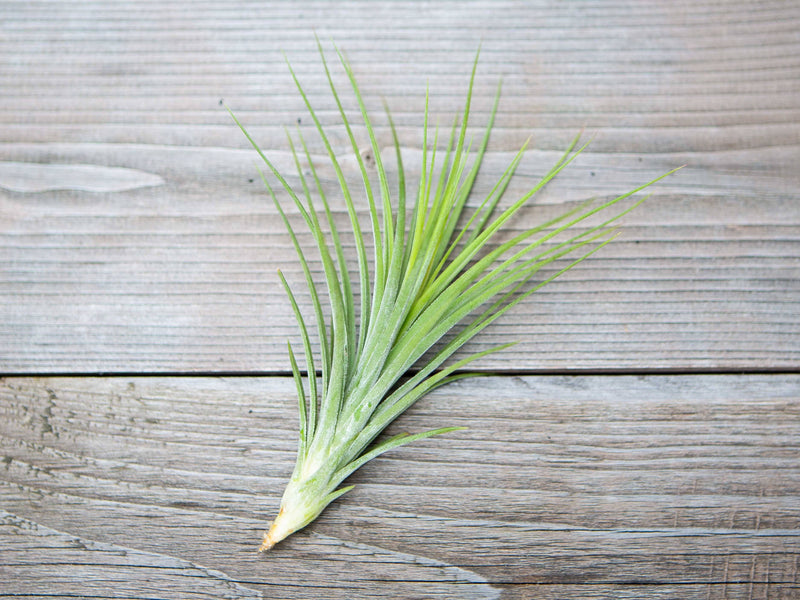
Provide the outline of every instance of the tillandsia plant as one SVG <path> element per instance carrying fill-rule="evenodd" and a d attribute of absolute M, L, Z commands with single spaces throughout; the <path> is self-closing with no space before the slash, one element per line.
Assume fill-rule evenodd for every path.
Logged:
<path fill-rule="evenodd" d="M 519 302 L 595 252 L 615 236 L 608 227 L 642 201 L 616 206 L 664 176 L 600 205 L 585 204 L 506 239 L 499 235 L 530 198 L 585 150 L 576 137 L 556 163 L 533 188 L 501 210 L 499 203 L 526 150 L 522 147 L 475 210 L 465 210 L 487 147 L 501 94 L 499 86 L 485 131 L 473 151 L 468 133 L 471 100 L 478 58 L 473 65 L 462 115 L 454 124 L 440 154 L 438 128 L 429 141 L 428 91 L 425 97 L 421 173 L 411 202 L 407 202 L 405 176 L 397 132 L 387 107 L 396 163 L 397 190 L 393 194 L 376 135 L 349 61 L 335 49 L 358 105 L 375 164 L 367 166 L 318 41 L 322 64 L 363 181 L 363 200 L 348 185 L 342 165 L 291 65 L 289 70 L 314 123 L 340 186 L 354 240 L 358 269 L 359 308 L 340 235 L 306 141 L 288 139 L 302 189 L 295 191 L 232 113 L 234 119 L 299 212 L 314 239 L 324 275 L 324 288 L 312 279 L 309 262 L 267 176 L 261 174 L 295 248 L 307 282 L 319 340 L 317 366 L 307 323 L 284 276 L 278 272 L 299 326 L 308 375 L 305 382 L 290 344 L 289 357 L 299 401 L 299 446 L 294 471 L 282 497 L 279 513 L 263 537 L 262 552 L 313 521 L 327 505 L 354 486 L 339 487 L 350 474 L 372 459 L 393 448 L 461 428 L 445 427 L 414 434 L 403 433 L 375 442 L 388 425 L 425 394 L 442 385 L 474 374 L 462 371 L 470 362 L 506 348 L 509 343 L 448 361 L 463 345 Z M 362 201 L 366 201 L 373 253 L 369 262 L 367 237 L 357 212 Z M 330 323 L 326 323 L 322 307 L 324 294 L 330 305 Z M 587 218 L 605 212 L 599 224 L 588 225 Z M 536 276 L 552 264 L 546 275 Z M 377 177 L 376 192 L 371 177 Z"/>

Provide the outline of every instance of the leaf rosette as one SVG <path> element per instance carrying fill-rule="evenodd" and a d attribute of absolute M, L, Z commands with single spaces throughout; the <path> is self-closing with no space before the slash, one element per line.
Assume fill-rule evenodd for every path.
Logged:
<path fill-rule="evenodd" d="M 464 370 L 471 362 L 512 345 L 506 344 L 464 356 L 454 356 L 466 343 L 519 302 L 593 254 L 616 236 L 610 226 L 645 200 L 631 198 L 674 171 L 599 205 L 587 203 L 509 237 L 506 228 L 533 196 L 579 156 L 586 146 L 575 137 L 555 164 L 533 187 L 501 209 L 500 202 L 525 152 L 527 143 L 518 151 L 477 208 L 468 211 L 468 202 L 488 145 L 500 98 L 499 86 L 485 129 L 474 151 L 468 135 L 470 108 L 478 59 L 477 55 L 471 72 L 463 111 L 454 123 L 441 152 L 438 127 L 429 137 L 429 96 L 426 90 L 420 177 L 411 202 L 407 202 L 406 179 L 397 132 L 387 107 L 386 112 L 393 139 L 397 187 L 392 193 L 378 140 L 350 63 L 337 48 L 336 52 L 359 108 L 374 162 L 368 167 L 318 41 L 322 65 L 362 178 L 361 198 L 350 188 L 338 155 L 290 64 L 290 72 L 325 148 L 346 207 L 358 265 L 358 282 L 351 280 L 341 236 L 305 138 L 288 138 L 301 188 L 294 189 L 234 115 L 230 113 L 268 168 L 261 175 L 294 244 L 310 295 L 319 343 L 316 360 L 308 325 L 284 276 L 278 272 L 299 326 L 307 375 L 304 379 L 291 345 L 288 353 L 299 400 L 299 446 L 295 468 L 281 500 L 280 511 L 266 533 L 260 550 L 266 550 L 314 520 L 329 503 L 354 487 L 341 487 L 347 477 L 371 459 L 399 446 L 462 428 L 447 427 L 375 441 L 388 425 L 429 391 L 456 380 L 475 375 Z M 283 188 L 312 235 L 324 275 L 324 284 L 314 281 L 306 254 L 270 183 L 270 176 Z M 366 202 L 373 258 L 368 261 L 368 241 L 356 202 Z M 327 320 L 322 308 L 325 297 L 331 309 Z M 361 300 L 356 308 L 355 288 Z"/>

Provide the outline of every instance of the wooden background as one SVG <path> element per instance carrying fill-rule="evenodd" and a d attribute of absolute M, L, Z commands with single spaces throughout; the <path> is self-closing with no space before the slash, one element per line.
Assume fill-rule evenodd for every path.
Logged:
<path fill-rule="evenodd" d="M 0 488 L 0 598 L 523 598 L 800 599 L 800 4 L 790 0 L 367 2 L 1 0 L 0 5 Z M 580 130 L 595 138 L 589 150 L 526 210 L 516 227 L 523 228 L 590 197 L 609 198 L 684 163 L 687 168 L 658 185 L 652 198 L 620 225 L 621 239 L 518 307 L 469 348 L 474 351 L 511 339 L 521 344 L 477 365 L 487 376 L 441 388 L 396 422 L 395 431 L 468 424 L 470 429 L 394 451 L 351 477 L 357 488 L 330 507 L 316 523 L 263 556 L 255 551 L 293 465 L 297 419 L 284 342 L 298 335 L 275 272 L 279 266 L 299 286 L 301 275 L 288 240 L 257 176 L 255 155 L 222 106 L 229 105 L 281 168 L 291 168 L 284 128 L 314 133 L 283 59 L 290 59 L 339 151 L 347 149 L 315 48 L 314 33 L 346 50 L 377 123 L 382 146 L 392 141 L 379 109 L 384 98 L 394 114 L 412 180 L 419 154 L 425 86 L 430 84 L 432 112 L 445 127 L 459 110 L 475 50 L 483 44 L 474 101 L 475 124 L 484 123 L 499 78 L 504 91 L 479 193 L 530 135 L 533 143 L 508 196 L 529 188 Z"/>

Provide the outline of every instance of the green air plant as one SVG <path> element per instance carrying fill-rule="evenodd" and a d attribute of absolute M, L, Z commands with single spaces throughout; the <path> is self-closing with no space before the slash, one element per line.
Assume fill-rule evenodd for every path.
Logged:
<path fill-rule="evenodd" d="M 337 48 L 336 53 L 350 83 L 371 148 L 374 165 L 366 165 L 320 45 L 322 64 L 363 181 L 362 200 L 348 184 L 342 165 L 291 65 L 290 72 L 314 123 L 340 185 L 355 243 L 360 297 L 358 310 L 341 238 L 305 139 L 289 140 L 302 190 L 294 190 L 237 119 L 233 117 L 296 207 L 314 239 L 324 275 L 324 288 L 312 279 L 310 264 L 265 174 L 261 174 L 297 252 L 309 290 L 319 339 L 317 364 L 306 321 L 283 275 L 278 272 L 299 325 L 308 376 L 305 382 L 290 344 L 289 358 L 299 400 L 299 446 L 295 469 L 282 497 L 279 513 L 265 534 L 260 550 L 266 550 L 314 520 L 329 503 L 354 487 L 339 487 L 352 472 L 382 453 L 408 443 L 459 429 L 447 427 L 375 441 L 385 428 L 428 391 L 473 374 L 462 371 L 471 362 L 508 347 L 509 343 L 448 361 L 467 342 L 519 302 L 595 252 L 615 236 L 609 226 L 643 200 L 616 206 L 661 178 L 599 205 L 585 204 L 509 238 L 499 235 L 511 219 L 521 220 L 519 212 L 529 199 L 582 152 L 576 137 L 556 163 L 533 188 L 501 210 L 500 201 L 526 150 L 522 147 L 474 211 L 466 207 L 488 143 L 500 96 L 499 86 L 485 131 L 474 150 L 468 138 L 470 104 L 478 58 L 472 68 L 463 114 L 456 120 L 440 153 L 438 131 L 429 139 L 428 92 L 425 98 L 421 174 L 411 202 L 407 203 L 406 182 L 397 132 L 387 109 L 397 167 L 397 190 L 393 194 L 376 135 L 349 62 Z M 367 237 L 357 214 L 361 202 L 366 202 L 373 254 L 369 262 Z M 330 307 L 330 324 L 324 318 L 322 304 L 325 290 Z M 601 212 L 609 216 L 593 219 L 590 226 L 587 220 Z"/>

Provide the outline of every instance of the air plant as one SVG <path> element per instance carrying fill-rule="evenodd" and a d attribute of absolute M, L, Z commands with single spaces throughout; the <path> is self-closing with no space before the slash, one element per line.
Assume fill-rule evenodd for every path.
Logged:
<path fill-rule="evenodd" d="M 397 168 L 397 191 L 393 195 L 376 135 L 350 64 L 337 48 L 336 53 L 350 83 L 371 148 L 374 165 L 367 166 L 318 41 L 322 65 L 364 183 L 359 200 L 348 184 L 341 163 L 291 65 L 289 70 L 323 144 L 340 187 L 355 242 L 360 297 L 358 310 L 341 238 L 306 141 L 299 135 L 299 144 L 288 138 L 302 190 L 295 190 L 232 113 L 233 118 L 299 212 L 314 239 L 324 275 L 324 288 L 313 280 L 308 259 L 266 175 L 261 175 L 296 250 L 310 294 L 319 342 L 317 365 L 307 323 L 284 276 L 278 272 L 299 326 L 307 372 L 305 381 L 290 343 L 288 353 L 299 402 L 299 446 L 294 471 L 282 497 L 279 513 L 263 536 L 262 552 L 313 521 L 328 504 L 354 487 L 339 487 L 349 475 L 373 458 L 402 445 L 463 428 L 445 427 L 413 434 L 403 433 L 375 442 L 388 425 L 432 389 L 475 374 L 463 370 L 469 363 L 510 346 L 505 344 L 448 361 L 467 342 L 518 303 L 607 244 L 616 235 L 608 227 L 644 200 L 622 209 L 619 204 L 667 175 L 598 205 L 584 204 L 504 240 L 500 234 L 511 219 L 521 220 L 520 209 L 585 149 L 576 136 L 553 166 L 534 187 L 500 211 L 499 203 L 523 156 L 527 143 L 519 150 L 476 209 L 467 212 L 467 202 L 487 148 L 501 93 L 498 88 L 485 130 L 474 151 L 467 134 L 478 56 L 472 67 L 463 114 L 453 125 L 441 156 L 437 129 L 429 141 L 429 93 L 425 95 L 421 173 L 411 202 L 407 202 L 405 173 L 396 128 L 387 109 Z M 373 253 L 369 262 L 367 237 L 357 213 L 361 202 L 366 202 Z M 326 322 L 322 307 L 324 294 L 330 306 L 330 323 Z M 587 219 L 602 212 L 608 216 L 589 226 Z M 377 194 L 374 190 L 371 171 L 377 174 Z"/>

